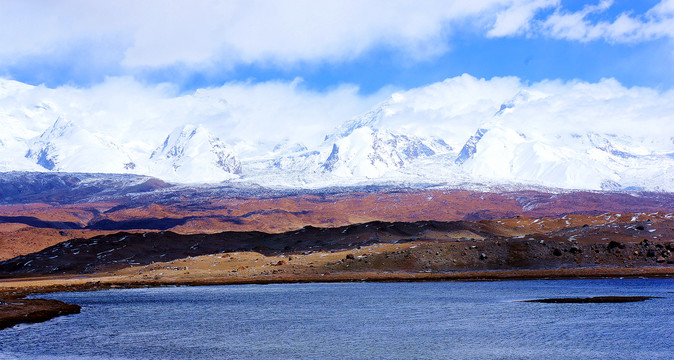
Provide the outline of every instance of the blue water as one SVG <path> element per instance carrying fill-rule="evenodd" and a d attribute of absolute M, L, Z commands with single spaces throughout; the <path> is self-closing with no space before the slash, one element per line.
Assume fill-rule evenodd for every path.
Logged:
<path fill-rule="evenodd" d="M 23 325 L 0 331 L 0 359 L 370 359 L 674 359 L 674 280 L 614 279 L 610 280 L 569 280 L 539 281 L 301 284 L 182 287 L 51 294 L 44 296 L 82 305 L 82 314 L 61 317 L 41 324 Z M 601 295 L 643 295 L 665 297 L 636 303 L 610 304 L 556 304 L 524 303 L 517 300 L 552 297 L 584 297 Z"/>

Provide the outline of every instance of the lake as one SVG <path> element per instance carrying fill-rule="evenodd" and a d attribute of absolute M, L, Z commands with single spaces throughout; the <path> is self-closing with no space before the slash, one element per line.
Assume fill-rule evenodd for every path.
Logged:
<path fill-rule="evenodd" d="M 82 313 L 58 318 L 44 323 L 20 326 L 0 331 L 0 359 L 384 359 L 673 359 L 674 353 L 674 279 L 607 279 L 603 280 L 576 280 L 473 282 L 329 283 L 150 288 L 51 294 L 40 296 L 82 305 Z M 519 302 L 528 299 L 556 297 L 586 297 L 603 295 L 639 295 L 664 297 L 635 303 L 599 304 L 549 304 Z"/>

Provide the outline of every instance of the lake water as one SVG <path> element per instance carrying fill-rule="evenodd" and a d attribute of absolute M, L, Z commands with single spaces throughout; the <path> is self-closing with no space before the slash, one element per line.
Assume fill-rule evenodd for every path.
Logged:
<path fill-rule="evenodd" d="M 81 305 L 82 314 L 61 317 L 41 324 L 23 325 L 0 331 L 0 359 L 383 359 L 674 359 L 674 280 L 658 279 L 606 280 L 565 280 L 543 281 L 296 284 L 158 288 L 51 294 L 43 296 Z M 584 297 L 601 295 L 639 295 L 664 297 L 636 303 L 608 304 L 557 304 L 525 303 L 518 300 L 553 297 Z"/>

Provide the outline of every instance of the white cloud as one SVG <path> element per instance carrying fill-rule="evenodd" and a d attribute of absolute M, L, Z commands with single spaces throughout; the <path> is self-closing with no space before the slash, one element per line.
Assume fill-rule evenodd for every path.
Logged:
<path fill-rule="evenodd" d="M 621 13 L 615 20 L 593 22 L 588 19 L 588 15 L 604 12 L 613 5 L 613 0 L 604 0 L 593 6 L 587 6 L 576 12 L 570 12 L 560 9 L 539 23 L 541 34 L 554 38 L 581 41 L 605 40 L 611 42 L 627 42 L 646 41 L 666 37 L 674 37 L 674 13 L 671 9 L 673 1 L 669 0 L 663 1 L 644 14 Z"/>
<path fill-rule="evenodd" d="M 497 13 L 494 25 L 486 34 L 490 37 L 518 36 L 524 34 L 531 36 L 538 36 L 584 42 L 598 40 L 621 43 L 628 42 L 648 41 L 663 38 L 674 38 L 674 0 L 663 0 L 645 13 L 641 14 L 636 14 L 631 11 L 621 13 L 613 21 L 595 21 L 591 19 L 591 15 L 602 14 L 614 5 L 614 0 L 601 0 L 594 4 L 585 5 L 582 9 L 574 12 L 566 10 L 559 0 L 527 0 L 517 1 L 513 0 L 512 4 Z M 555 7 L 554 13 L 546 16 L 537 16 L 542 10 Z"/>
<path fill-rule="evenodd" d="M 626 88 L 614 79 L 603 79 L 596 83 L 577 81 L 564 82 L 546 80 L 523 88 L 523 91 L 536 95 L 523 104 L 507 118 L 518 123 L 521 131 L 526 132 L 530 131 L 550 134 L 559 133 L 564 134 L 592 132 L 655 140 L 661 140 L 674 136 L 674 131 L 669 124 L 674 123 L 674 104 L 671 100 L 674 95 L 674 91 L 659 92 L 653 89 L 641 87 Z M 673 148 L 664 141 L 662 145 L 669 150 Z"/>
<path fill-rule="evenodd" d="M 494 37 L 510 36 L 521 33 L 529 29 L 530 23 L 536 12 L 559 4 L 559 0 L 525 0 L 521 1 L 515 1 L 511 7 L 505 9 L 497 14 L 493 28 L 487 32 L 487 36 Z"/>
<path fill-rule="evenodd" d="M 360 95 L 356 86 L 345 85 L 324 93 L 303 89 L 301 78 L 291 82 L 276 81 L 260 83 L 228 83 L 219 87 L 201 89 L 189 94 L 178 94 L 172 85 L 143 85 L 130 78 L 109 78 L 103 83 L 90 88 L 60 87 L 53 90 L 40 85 L 35 87 L 8 80 L 0 80 L 0 118 L 4 131 L 0 140 L 6 143 L 10 135 L 24 139 L 37 136 L 61 115 L 86 129 L 150 151 L 160 144 L 172 129 L 188 124 L 202 124 L 226 142 L 243 146 L 256 146 L 261 142 L 269 146 L 286 139 L 292 142 L 302 142 L 309 147 L 319 145 L 325 136 L 346 121 L 362 114 L 386 99 L 386 115 L 379 126 L 420 136 L 439 136 L 459 146 L 480 126 L 490 122 L 503 103 L 516 101 L 516 117 L 510 120 L 527 132 L 529 128 L 552 132 L 592 131 L 649 137 L 662 135 L 672 137 L 671 125 L 674 121 L 674 90 L 663 92 L 641 87 L 627 88 L 612 78 L 594 82 L 548 80 L 528 85 L 513 77 L 497 77 L 490 79 L 479 79 L 465 74 L 421 87 L 392 93 L 392 88 L 368 96 Z"/>
<path fill-rule="evenodd" d="M 670 138 L 674 136 L 674 100 L 674 90 L 660 92 L 650 88 L 638 87 L 627 88 L 614 79 L 604 79 L 595 83 L 576 81 L 547 80 L 530 84 L 522 83 L 517 77 L 496 77 L 488 80 L 480 79 L 465 74 L 444 81 L 394 94 L 386 106 L 386 115 L 380 126 L 420 136 L 438 136 L 459 149 L 479 127 L 489 127 L 498 122 L 519 132 L 533 136 L 549 137 L 555 135 L 583 134 L 589 132 L 648 139 L 654 148 L 662 147 L 674 151 Z M 515 106 L 498 117 L 493 116 L 505 102 Z"/>
<path fill-rule="evenodd" d="M 581 40 L 588 36 L 595 38 L 601 36 L 601 32 L 597 31 L 598 27 L 593 28 L 591 24 L 585 18 L 589 15 L 595 13 L 599 13 L 608 9 L 612 4 L 613 0 L 602 0 L 598 5 L 585 5 L 582 10 L 573 13 L 567 12 L 558 8 L 556 12 L 548 17 L 542 24 L 545 33 L 554 38 L 563 38 L 577 40 Z"/>
<path fill-rule="evenodd" d="M 366 96 L 359 95 L 357 86 L 344 85 L 326 92 L 316 92 L 303 89 L 301 78 L 291 82 L 229 83 L 220 87 L 200 89 L 193 93 L 180 95 L 173 86 L 165 84 L 149 86 L 143 85 L 130 78 L 109 78 L 105 82 L 87 89 L 66 86 L 50 89 L 43 86 L 34 87 L 7 80 L 0 80 L 0 126 L 12 130 L 3 132 L 2 137 L 27 139 L 37 136 L 48 127 L 59 117 L 63 117 L 92 132 L 117 139 L 132 151 L 148 152 L 156 148 L 173 129 L 188 124 L 202 124 L 230 145 L 257 146 L 260 141 L 270 146 L 285 139 L 294 142 L 304 142 L 309 146 L 319 143 L 326 132 L 357 114 L 364 112 L 391 92 L 385 89 L 381 92 Z"/>
<path fill-rule="evenodd" d="M 351 59 L 373 48 L 381 46 L 399 50 L 413 58 L 423 58 L 447 51 L 445 34 L 451 27 L 452 22 L 489 14 L 510 4 L 512 0 L 449 1 L 431 0 L 416 2 L 398 0 L 340 1 L 291 0 L 287 1 L 218 1 L 200 0 L 187 2 L 157 1 L 130 1 L 100 2 L 75 0 L 54 2 L 0 2 L 0 62 L 16 61 L 25 56 L 48 56 L 61 49 L 81 45 L 115 47 L 122 65 L 128 68 L 186 64 L 192 66 L 229 66 L 240 64 L 272 62 L 280 65 L 303 61 L 341 61 Z"/>

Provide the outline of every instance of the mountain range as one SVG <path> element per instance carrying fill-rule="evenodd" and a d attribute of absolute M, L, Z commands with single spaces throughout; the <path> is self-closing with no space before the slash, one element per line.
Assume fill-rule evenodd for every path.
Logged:
<path fill-rule="evenodd" d="M 603 118 L 595 125 L 592 118 L 579 119 L 574 111 L 558 105 L 554 94 L 523 88 L 499 104 L 493 102 L 475 105 L 471 112 L 462 111 L 457 100 L 443 99 L 441 92 L 452 85 L 450 80 L 427 87 L 395 94 L 366 113 L 345 121 L 312 147 L 288 140 L 239 155 L 236 144 L 225 142 L 206 125 L 195 118 L 174 129 L 155 128 L 153 136 L 145 142 L 131 142 L 85 123 L 78 117 L 71 119 L 61 105 L 38 100 L 29 105 L 1 104 L 0 124 L 5 129 L 0 136 L 0 171 L 76 172 L 83 173 L 121 173 L 146 175 L 177 183 L 215 183 L 225 181 L 255 183 L 263 186 L 310 187 L 396 183 L 412 184 L 419 183 L 455 186 L 462 184 L 506 184 L 527 187 L 538 186 L 568 189 L 674 191 L 674 133 L 671 127 L 648 129 L 648 123 L 642 126 L 637 119 L 616 119 L 613 127 Z M 5 81 L 2 88 L 4 93 L 21 91 L 23 85 Z M 165 139 L 161 144 L 150 141 L 161 136 Z M 431 87 L 437 91 L 428 96 Z"/>

